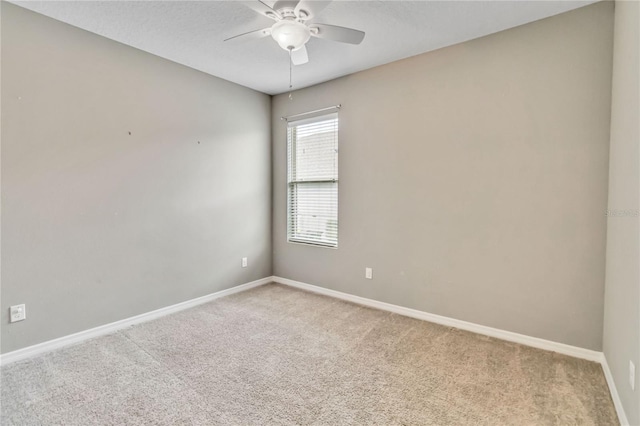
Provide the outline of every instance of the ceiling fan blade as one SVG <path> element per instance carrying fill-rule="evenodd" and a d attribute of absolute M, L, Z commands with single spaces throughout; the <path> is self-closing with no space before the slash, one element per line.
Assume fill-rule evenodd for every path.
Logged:
<path fill-rule="evenodd" d="M 271 28 L 265 28 L 263 29 L 257 30 L 241 34 L 226 39 L 223 41 L 238 40 L 244 40 L 259 39 L 271 35 Z"/>
<path fill-rule="evenodd" d="M 331 1 L 322 1 L 300 0 L 296 6 L 294 11 L 297 17 L 303 20 L 309 20 L 316 16 L 323 10 L 328 6 Z"/>
<path fill-rule="evenodd" d="M 299 49 L 291 52 L 291 60 L 294 65 L 302 65 L 308 63 L 308 55 L 306 47 L 304 45 Z"/>
<path fill-rule="evenodd" d="M 340 42 L 352 44 L 360 44 L 364 38 L 365 34 L 363 31 L 337 26 L 325 24 L 314 24 L 316 23 L 310 25 L 311 30 L 311 35 L 315 37 Z"/>
<path fill-rule="evenodd" d="M 244 5 L 252 9 L 258 13 L 271 19 L 278 21 L 283 18 L 281 14 L 266 4 L 261 1 L 257 0 L 251 1 L 241 1 Z"/>

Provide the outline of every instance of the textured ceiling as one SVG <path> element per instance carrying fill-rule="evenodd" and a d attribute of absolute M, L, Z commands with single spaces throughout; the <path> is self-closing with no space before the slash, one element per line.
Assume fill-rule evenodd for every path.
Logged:
<path fill-rule="evenodd" d="M 244 42 L 222 40 L 237 34 L 271 26 L 273 21 L 256 13 L 241 3 L 227 1 L 11 1 L 15 4 L 142 50 L 268 94 L 278 94 L 288 90 L 289 78 L 288 53 L 280 48 L 271 37 Z M 307 44 L 309 63 L 294 67 L 293 74 L 294 89 L 312 85 L 365 69 L 493 33 L 587 5 L 595 1 L 477 1 L 334 1 L 311 21 L 355 28 L 367 32 L 364 41 L 356 46 L 312 38 Z M 272 6 L 274 1 L 264 1 Z"/>

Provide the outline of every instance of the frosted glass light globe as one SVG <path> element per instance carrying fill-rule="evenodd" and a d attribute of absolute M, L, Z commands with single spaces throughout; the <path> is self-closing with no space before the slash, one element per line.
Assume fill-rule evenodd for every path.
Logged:
<path fill-rule="evenodd" d="M 271 28 L 271 34 L 274 40 L 285 50 L 297 50 L 303 46 L 310 38 L 310 32 L 309 27 L 299 22 L 288 20 L 283 20 L 274 24 Z"/>

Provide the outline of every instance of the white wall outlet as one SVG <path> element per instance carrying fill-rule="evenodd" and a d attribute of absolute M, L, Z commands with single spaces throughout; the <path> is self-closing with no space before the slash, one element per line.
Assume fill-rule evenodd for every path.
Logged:
<path fill-rule="evenodd" d="M 248 266 L 248 261 L 247 257 L 243 257 L 241 262 L 241 266 L 244 268 Z"/>
<path fill-rule="evenodd" d="M 635 390 L 635 366 L 633 362 L 631 361 L 629 361 L 629 382 L 632 390 Z"/>
<path fill-rule="evenodd" d="M 25 304 L 21 304 L 19 305 L 15 305 L 10 307 L 10 323 L 21 321 L 26 319 L 26 308 Z"/>
<path fill-rule="evenodd" d="M 365 278 L 368 279 L 372 279 L 372 268 L 365 267 Z"/>

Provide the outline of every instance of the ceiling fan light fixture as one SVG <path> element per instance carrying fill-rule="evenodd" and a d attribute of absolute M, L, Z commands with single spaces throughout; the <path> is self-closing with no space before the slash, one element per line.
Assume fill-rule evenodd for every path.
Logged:
<path fill-rule="evenodd" d="M 284 20 L 276 23 L 271 27 L 271 34 L 273 38 L 283 50 L 294 51 L 300 49 L 309 40 L 311 35 L 309 28 L 305 25 L 299 22 L 291 20 Z"/>

